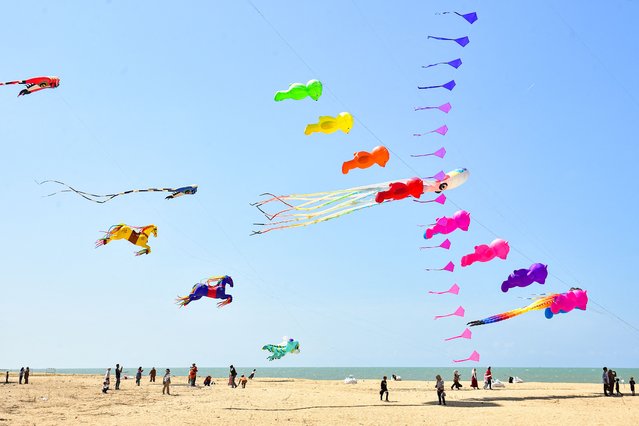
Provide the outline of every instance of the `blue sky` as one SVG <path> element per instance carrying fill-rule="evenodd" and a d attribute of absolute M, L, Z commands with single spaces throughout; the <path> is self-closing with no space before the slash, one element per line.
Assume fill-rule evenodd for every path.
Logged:
<path fill-rule="evenodd" d="M 185 2 L 159 7 L 156 2 L 31 2 L 28 10 L 16 2 L 4 6 L 1 23 L 5 37 L 1 81 L 44 75 L 60 75 L 61 87 L 17 99 L 18 86 L 0 87 L 3 197 L 0 293 L 1 367 L 98 367 L 119 362 L 128 365 L 269 365 L 261 346 L 289 336 L 300 340 L 302 353 L 282 359 L 276 366 L 438 366 L 479 351 L 484 364 L 508 366 L 637 366 L 639 332 L 611 315 L 639 327 L 637 282 L 633 267 L 637 262 L 635 163 L 639 149 L 633 139 L 639 104 L 634 38 L 637 2 L 400 2 L 343 2 L 254 2 L 285 42 L 248 2 Z M 310 227 L 250 237 L 252 223 L 263 219 L 250 205 L 262 192 L 293 193 L 333 190 L 450 170 L 466 166 L 472 174 L 465 186 L 450 192 L 446 206 L 398 201 Z M 526 305 L 532 293 L 565 291 L 574 284 L 590 291 L 590 308 L 547 320 L 537 311 L 502 323 L 476 328 L 471 341 L 441 341 L 464 330 L 465 322 Z M 41 198 L 55 188 L 37 186 L 33 180 L 58 179 L 90 192 L 102 193 L 155 186 L 201 185 L 197 195 L 166 202 L 160 194 L 131 195 L 99 206 L 69 194 Z M 453 234 L 451 252 L 417 250 L 424 243 L 419 225 L 455 212 L 458 206 L 472 212 L 470 232 Z M 233 304 L 221 310 L 205 299 L 178 310 L 172 300 L 202 278 L 220 273 L 234 276 Z M 134 225 L 157 224 L 159 231 L 151 256 L 133 257 L 134 247 L 121 241 L 94 250 L 93 243 L 109 225 L 122 222 Z M 497 236 L 508 240 L 513 248 L 508 260 L 473 265 L 451 274 L 423 271 L 458 258 Z M 533 261 L 547 263 L 552 276 L 547 283 L 503 294 L 498 287 L 512 270 L 529 266 Z M 303 136 L 304 125 L 324 116 L 347 110 L 359 118 L 350 134 Z M 379 144 L 378 138 L 394 152 L 387 166 L 341 174 L 341 163 Z M 323 80 L 325 92 L 320 101 L 272 102 L 273 92 L 312 78 Z M 456 16 L 434 14 L 449 9 L 478 12 L 480 20 L 471 26 Z M 444 83 L 453 77 L 458 84 L 454 91 L 417 91 L 416 85 Z M 448 102 L 454 107 L 448 116 L 435 111 L 413 111 L 413 107 Z M 472 38 L 468 47 L 426 39 L 430 35 Z M 428 296 L 427 290 L 448 288 L 455 281 L 462 289 L 459 296 Z M 467 318 L 433 321 L 432 316 L 452 311 L 462 304 Z M 440 67 L 421 69 L 421 65 L 458 58 L 465 61 L 461 68 Z M 445 160 L 409 156 L 432 151 L 443 146 L 449 151 Z M 446 136 L 412 137 L 446 123 L 450 130 Z"/>

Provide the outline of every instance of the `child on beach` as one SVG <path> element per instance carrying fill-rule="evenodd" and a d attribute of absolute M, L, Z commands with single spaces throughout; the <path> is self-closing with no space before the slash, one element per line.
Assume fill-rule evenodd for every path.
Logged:
<path fill-rule="evenodd" d="M 436 387 L 439 404 L 440 405 L 446 405 L 445 398 L 446 395 L 444 389 L 444 382 L 441 376 L 440 375 L 436 375 Z"/>
<path fill-rule="evenodd" d="M 106 394 L 109 388 L 110 384 L 110 374 L 111 368 L 107 368 L 103 381 L 103 383 L 102 392 Z"/>
<path fill-rule="evenodd" d="M 387 386 L 387 376 L 383 376 L 383 380 L 381 381 L 380 388 L 381 386 L 380 393 L 380 401 L 384 399 L 383 398 L 384 392 L 386 396 L 386 402 L 389 402 L 388 398 L 389 394 Z"/>
<path fill-rule="evenodd" d="M 619 384 L 620 380 L 619 378 L 615 378 L 616 396 L 623 396 L 620 392 L 619 388 Z M 616 377 L 616 371 L 615 373 L 615 377 Z"/>
<path fill-rule="evenodd" d="M 632 393 L 632 396 L 635 396 L 635 382 L 634 377 L 630 377 L 630 381 L 629 381 L 631 393 Z"/>
<path fill-rule="evenodd" d="M 212 379 L 212 378 L 210 375 L 206 377 L 203 383 L 204 386 L 210 386 Z"/>
<path fill-rule="evenodd" d="M 163 379 L 163 389 L 162 394 L 164 395 L 166 390 L 166 392 L 169 396 L 170 394 L 170 385 L 171 381 L 170 374 L 170 369 L 166 369 L 166 372 Z"/>
<path fill-rule="evenodd" d="M 137 371 L 136 374 L 136 382 L 137 386 L 140 386 L 140 383 L 143 371 L 142 367 L 140 366 Z"/>
<path fill-rule="evenodd" d="M 109 386 L 106 380 L 104 382 L 103 380 L 102 393 L 106 394 L 109 388 Z"/>
<path fill-rule="evenodd" d="M 248 381 L 244 374 L 242 374 L 239 380 L 240 383 L 242 388 L 245 388 L 246 384 Z"/>

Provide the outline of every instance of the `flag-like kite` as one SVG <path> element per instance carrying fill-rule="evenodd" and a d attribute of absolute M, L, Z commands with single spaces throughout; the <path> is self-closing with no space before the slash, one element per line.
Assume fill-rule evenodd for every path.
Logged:
<path fill-rule="evenodd" d="M 458 363 L 460 362 L 471 361 L 479 362 L 480 358 L 480 354 L 476 351 L 473 351 L 471 355 L 468 358 L 464 359 L 457 360 L 453 360 L 453 362 Z"/>
<path fill-rule="evenodd" d="M 453 272 L 455 267 L 453 262 L 451 261 L 450 261 L 442 268 L 428 268 L 424 270 L 429 271 L 442 271 Z"/>
<path fill-rule="evenodd" d="M 191 195 L 197 193 L 198 185 L 193 185 L 177 188 L 157 188 L 137 189 L 111 194 L 103 194 L 103 195 L 84 192 L 76 189 L 66 184 L 66 183 L 55 180 L 44 180 L 46 181 L 36 182 L 41 185 L 47 183 L 56 183 L 69 189 L 67 189 L 48 194 L 47 197 L 66 192 L 73 192 L 90 201 L 98 203 L 105 203 L 116 197 L 133 193 L 154 192 L 171 192 L 171 194 L 164 198 L 169 199 L 177 198 L 184 195 Z"/>
<path fill-rule="evenodd" d="M 448 11 L 444 12 L 438 13 L 442 15 L 449 14 L 454 14 L 459 16 L 465 19 L 468 23 L 472 24 L 478 20 L 478 17 L 476 12 L 472 12 L 464 14 L 454 11 Z"/>
<path fill-rule="evenodd" d="M 452 38 L 439 37 L 435 36 L 430 36 L 429 34 L 428 39 L 432 39 L 444 41 L 453 41 L 455 42 L 462 47 L 464 47 L 470 43 L 470 40 L 468 36 L 464 36 L 464 37 L 454 39 Z"/>
<path fill-rule="evenodd" d="M 453 313 L 442 315 L 435 316 L 434 319 L 435 320 L 448 317 L 455 316 L 464 317 L 465 313 L 465 311 L 463 307 L 461 306 L 459 306 Z"/>
<path fill-rule="evenodd" d="M 450 249 L 451 245 L 451 243 L 449 239 L 445 239 L 442 243 L 436 246 L 426 246 L 420 247 L 420 250 L 436 248 L 442 248 L 446 250 Z"/>
<path fill-rule="evenodd" d="M 442 135 L 443 137 L 447 133 L 449 129 L 448 129 L 447 125 L 444 124 L 436 129 L 423 133 L 417 134 L 413 134 L 413 136 L 417 136 L 418 137 L 427 135 L 432 133 L 436 133 Z"/>
<path fill-rule="evenodd" d="M 429 294 L 435 294 L 439 295 L 446 294 L 451 294 L 458 295 L 460 290 L 460 288 L 455 282 L 448 290 L 439 292 L 433 291 L 429 291 Z"/>
<path fill-rule="evenodd" d="M 447 103 L 443 104 L 439 106 L 429 106 L 415 107 L 414 109 L 415 111 L 426 110 L 436 109 L 448 114 L 449 112 L 452 108 L 451 104 L 447 102 Z"/>
<path fill-rule="evenodd" d="M 471 339 L 472 337 L 472 333 L 470 329 L 466 328 L 460 335 L 447 338 L 443 339 L 446 341 L 448 341 L 461 338 L 466 339 Z"/>
<path fill-rule="evenodd" d="M 441 85 L 427 86 L 418 86 L 418 89 L 429 89 L 440 88 L 444 88 L 450 91 L 452 91 L 456 85 L 455 80 L 452 80 L 448 82 Z"/>
<path fill-rule="evenodd" d="M 422 68 L 428 68 L 433 67 L 439 65 L 448 65 L 456 69 L 458 69 L 462 64 L 462 60 L 460 58 L 445 62 L 441 62 L 435 63 L 428 65 L 423 65 Z"/>
<path fill-rule="evenodd" d="M 416 157 L 435 156 L 443 159 L 445 157 L 446 153 L 446 151 L 444 147 L 443 147 L 432 153 L 426 154 L 415 154 L 410 156 L 412 157 Z"/>

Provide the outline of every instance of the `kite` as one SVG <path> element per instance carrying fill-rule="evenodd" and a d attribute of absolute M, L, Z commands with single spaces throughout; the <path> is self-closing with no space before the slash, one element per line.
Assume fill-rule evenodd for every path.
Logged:
<path fill-rule="evenodd" d="M 227 275 L 222 276 L 215 276 L 202 281 L 194 285 L 189 295 L 182 297 L 178 296 L 176 303 L 181 307 L 188 305 L 192 301 L 198 300 L 203 297 L 207 297 L 215 299 L 223 299 L 222 301 L 217 303 L 218 309 L 231 303 L 232 303 L 233 299 L 232 295 L 226 294 L 226 284 L 233 288 L 234 284 L 232 278 Z"/>
<path fill-rule="evenodd" d="M 473 253 L 463 256 L 461 260 L 461 266 L 464 267 L 469 266 L 476 262 L 487 262 L 497 257 L 503 260 L 507 258 L 510 248 L 507 241 L 500 239 L 495 239 L 488 245 L 483 244 L 481 245 L 475 246 Z"/>
<path fill-rule="evenodd" d="M 431 106 L 415 107 L 414 109 L 415 111 L 436 109 L 448 114 L 449 112 L 452 108 L 451 104 L 447 102 L 447 103 L 443 104 L 439 106 Z"/>
<path fill-rule="evenodd" d="M 534 263 L 527 269 L 520 269 L 513 271 L 501 285 L 502 292 L 507 292 L 509 289 L 517 287 L 526 287 L 530 285 L 534 282 L 538 282 L 540 284 L 545 284 L 545 281 L 548 275 L 547 265 L 539 263 Z"/>
<path fill-rule="evenodd" d="M 462 14 L 458 12 L 452 11 L 446 11 L 448 12 L 443 12 L 439 13 L 442 15 L 447 14 L 455 14 L 465 19 L 468 23 L 472 24 L 478 20 L 477 13 L 475 12 L 471 12 L 466 14 Z"/>
<path fill-rule="evenodd" d="M 448 317 L 455 316 L 464 317 L 465 311 L 463 307 L 461 306 L 459 306 L 455 312 L 448 314 L 435 316 L 434 319 L 435 320 Z"/>
<path fill-rule="evenodd" d="M 446 250 L 450 249 L 451 245 L 451 244 L 450 240 L 446 239 L 440 244 L 436 246 L 428 246 L 420 247 L 420 250 L 427 249 L 438 248 L 442 248 Z"/>
<path fill-rule="evenodd" d="M 360 151 L 353 154 L 354 155 L 354 159 L 343 163 L 342 168 L 342 173 L 347 175 L 350 170 L 357 168 L 362 169 L 368 168 L 376 164 L 384 168 L 390 157 L 388 149 L 383 146 L 377 146 L 370 152 L 364 151 Z"/>
<path fill-rule="evenodd" d="M 449 174 L 441 173 L 432 178 L 415 178 L 326 192 L 277 196 L 267 193 L 261 195 L 268 195 L 272 197 L 253 204 L 270 222 L 254 224 L 266 228 L 253 232 L 253 235 L 266 233 L 274 230 L 306 226 L 326 221 L 366 208 L 380 204 L 385 201 L 399 200 L 411 196 L 418 198 L 424 193 L 432 192 L 437 193 L 456 188 L 461 185 L 467 180 L 469 173 L 466 168 L 452 170 Z M 274 213 L 267 213 L 263 208 L 266 204 L 278 202 L 284 205 L 284 209 Z M 271 222 L 276 218 L 281 220 L 277 222 Z M 444 202 L 436 199 L 431 201 Z"/>
<path fill-rule="evenodd" d="M 354 118 L 349 112 L 341 112 L 337 117 L 327 116 L 319 116 L 319 123 L 308 124 L 305 129 L 304 133 L 307 135 L 318 132 L 329 134 L 336 132 L 337 130 L 341 130 L 348 135 L 354 123 Z"/>
<path fill-rule="evenodd" d="M 448 62 L 441 62 L 430 64 L 431 65 L 422 66 L 422 68 L 428 68 L 433 67 L 439 65 L 448 65 L 456 69 L 457 69 L 462 65 L 462 61 L 460 58 L 456 59 L 455 59 Z"/>
<path fill-rule="evenodd" d="M 470 224 L 470 213 L 464 210 L 460 210 L 455 212 L 452 217 L 441 217 L 436 219 L 436 223 L 432 225 L 425 231 L 424 236 L 425 239 L 429 239 L 438 234 L 449 234 L 458 229 L 467 232 Z"/>
<path fill-rule="evenodd" d="M 433 291 L 429 291 L 429 294 L 435 294 L 439 295 L 444 294 L 448 294 L 446 293 L 457 295 L 459 294 L 460 287 L 456 284 L 453 284 L 449 290 L 438 292 Z"/>
<path fill-rule="evenodd" d="M 125 224 L 118 224 L 110 227 L 106 232 L 104 237 L 97 240 L 95 246 L 96 248 L 105 245 L 114 240 L 118 240 L 123 239 L 127 240 L 133 244 L 145 248 L 135 253 L 136 256 L 138 256 L 151 253 L 151 248 L 148 244 L 148 239 L 151 234 L 157 238 L 157 227 L 154 225 L 148 225 L 144 227 L 132 227 Z"/>
<path fill-rule="evenodd" d="M 462 47 L 464 47 L 470 43 L 470 41 L 469 37 L 465 36 L 460 38 L 452 39 L 454 38 L 450 38 L 431 36 L 429 34 L 428 39 L 432 39 L 444 41 L 453 41 L 455 42 Z"/>
<path fill-rule="evenodd" d="M 321 97 L 323 88 L 322 83 L 318 80 L 313 79 L 308 81 L 306 84 L 300 83 L 294 83 L 290 84 L 288 89 L 284 91 L 277 91 L 274 98 L 275 101 L 282 101 L 287 99 L 300 100 L 309 97 L 316 101 Z"/>
<path fill-rule="evenodd" d="M 440 204 L 445 204 L 446 198 L 445 194 L 441 193 L 439 196 L 432 200 L 413 200 L 414 202 L 421 203 L 430 203 L 434 202 Z"/>
<path fill-rule="evenodd" d="M 60 83 L 60 77 L 35 77 L 25 80 L 21 80 L 5 82 L 0 84 L 1 85 L 26 84 L 26 88 L 19 92 L 18 97 L 36 92 L 45 89 L 50 88 L 52 89 L 58 87 Z"/>
<path fill-rule="evenodd" d="M 444 147 L 443 147 L 438 150 L 432 153 L 427 154 L 423 154 L 411 155 L 411 157 L 416 157 L 435 156 L 443 159 L 445 157 L 446 153 L 446 151 Z"/>
<path fill-rule="evenodd" d="M 80 191 L 66 184 L 66 183 L 55 180 L 47 180 L 40 182 L 35 182 L 41 185 L 47 183 L 55 183 L 66 187 L 67 189 L 48 194 L 47 197 L 66 192 L 73 192 L 90 201 L 98 203 L 105 203 L 116 197 L 133 193 L 152 192 L 172 192 L 164 199 L 172 199 L 180 197 L 184 195 L 192 195 L 196 193 L 198 189 L 198 185 L 193 185 L 176 188 L 158 188 L 136 189 L 117 193 L 100 195 Z"/>
<path fill-rule="evenodd" d="M 450 261 L 442 268 L 434 269 L 431 268 L 427 269 L 424 270 L 428 271 L 442 271 L 453 272 L 454 270 L 454 263 L 451 261 Z"/>
<path fill-rule="evenodd" d="M 421 134 L 413 134 L 413 136 L 424 136 L 428 134 L 435 133 L 437 133 L 443 136 L 447 133 L 449 129 L 448 129 L 447 125 L 443 125 L 438 128 L 434 130 Z"/>
<path fill-rule="evenodd" d="M 480 354 L 476 351 L 473 351 L 471 355 L 468 358 L 464 359 L 457 360 L 453 360 L 453 362 L 458 363 L 460 362 L 471 361 L 479 362 L 480 358 Z"/>
<path fill-rule="evenodd" d="M 263 346 L 262 349 L 268 351 L 273 354 L 267 358 L 270 361 L 281 358 L 288 353 L 292 353 L 296 354 L 300 352 L 300 348 L 299 342 L 292 339 L 288 339 L 285 337 L 282 343 L 278 345 L 274 345 L 270 344 Z"/>
<path fill-rule="evenodd" d="M 451 337 L 449 338 L 445 338 L 444 341 L 448 341 L 461 338 L 466 339 L 471 339 L 472 337 L 472 331 L 471 333 L 470 329 L 466 328 L 460 335 Z"/>
<path fill-rule="evenodd" d="M 575 309 L 586 310 L 588 299 L 587 292 L 578 288 L 571 288 L 569 292 L 560 294 L 550 294 L 539 298 L 529 305 L 523 308 L 519 308 L 492 316 L 484 319 L 471 321 L 467 325 L 471 326 L 476 326 L 493 323 L 509 319 L 534 310 L 547 310 L 544 315 L 548 318 L 552 318 L 553 315 L 562 311 L 565 313 Z"/>
<path fill-rule="evenodd" d="M 441 85 L 427 86 L 418 86 L 418 89 L 429 89 L 440 88 L 444 88 L 450 91 L 452 91 L 456 85 L 455 81 L 453 80 Z"/>

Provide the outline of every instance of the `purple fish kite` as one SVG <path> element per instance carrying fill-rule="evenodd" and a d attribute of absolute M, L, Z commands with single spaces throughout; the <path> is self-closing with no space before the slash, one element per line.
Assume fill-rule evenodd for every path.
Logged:
<path fill-rule="evenodd" d="M 422 68 L 428 68 L 433 67 L 439 65 L 448 65 L 456 69 L 457 69 L 462 65 L 462 61 L 460 58 L 456 59 L 455 59 L 448 62 L 440 62 L 431 64 L 426 66 L 422 66 Z"/>
<path fill-rule="evenodd" d="M 545 284 L 545 281 L 548 275 L 547 265 L 539 263 L 534 263 L 527 269 L 520 269 L 513 271 L 502 284 L 501 287 L 502 292 L 507 292 L 509 289 L 517 287 L 526 287 L 530 285 L 534 282 L 538 282 L 540 284 Z"/>
<path fill-rule="evenodd" d="M 435 36 L 430 36 L 429 34 L 428 39 L 432 39 L 444 41 L 453 41 L 455 42 L 462 47 L 464 47 L 470 43 L 470 40 L 468 36 L 464 36 L 464 37 L 454 39 L 452 38 L 439 37 Z"/>

